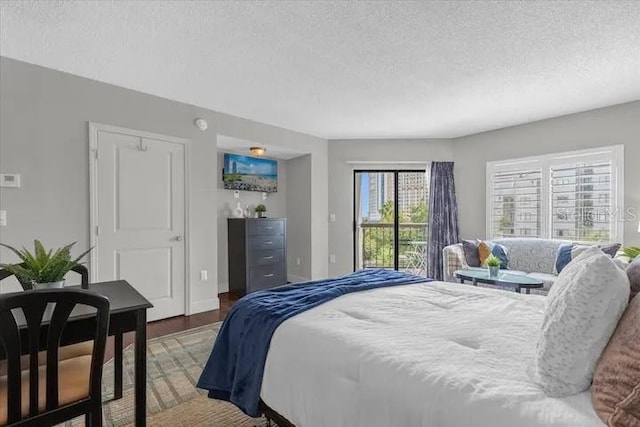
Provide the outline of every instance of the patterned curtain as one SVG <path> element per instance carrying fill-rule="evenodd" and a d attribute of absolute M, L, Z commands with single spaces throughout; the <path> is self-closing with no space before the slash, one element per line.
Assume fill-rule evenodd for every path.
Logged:
<path fill-rule="evenodd" d="M 454 162 L 433 162 L 431 166 L 429 202 L 429 215 L 427 259 L 427 277 L 433 278 L 437 280 L 443 280 L 443 249 L 447 246 L 459 242 L 458 214 L 454 178 Z"/>

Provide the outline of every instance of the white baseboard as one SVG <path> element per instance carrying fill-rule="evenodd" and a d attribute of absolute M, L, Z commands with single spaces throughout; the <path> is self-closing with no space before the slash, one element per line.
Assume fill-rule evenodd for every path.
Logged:
<path fill-rule="evenodd" d="M 311 281 L 309 280 L 311 279 L 300 276 L 289 274 L 287 276 L 287 280 L 290 282 L 295 283 L 304 282 Z"/>
<path fill-rule="evenodd" d="M 190 304 L 190 309 L 188 314 L 191 315 L 207 311 L 216 310 L 220 308 L 220 302 L 218 297 L 214 298 L 200 301 L 192 301 Z"/>

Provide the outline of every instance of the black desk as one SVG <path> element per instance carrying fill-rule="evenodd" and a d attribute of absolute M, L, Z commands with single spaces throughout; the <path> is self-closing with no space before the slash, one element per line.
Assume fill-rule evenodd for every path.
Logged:
<path fill-rule="evenodd" d="M 123 334 L 129 332 L 135 332 L 135 357 L 135 427 L 146 427 L 146 319 L 147 309 L 154 306 L 127 282 L 123 280 L 117 281 L 88 284 L 88 290 L 107 297 L 110 301 L 110 321 L 108 334 L 114 336 L 115 399 L 122 398 L 123 358 Z M 95 330 L 95 310 L 85 306 L 76 306 L 69 317 L 63 336 L 63 346 L 86 341 L 94 338 Z M 80 289 L 80 286 L 71 286 L 67 289 Z M 23 344 L 29 343 L 27 338 L 22 339 Z M 28 353 L 28 345 L 25 345 L 24 351 Z"/>

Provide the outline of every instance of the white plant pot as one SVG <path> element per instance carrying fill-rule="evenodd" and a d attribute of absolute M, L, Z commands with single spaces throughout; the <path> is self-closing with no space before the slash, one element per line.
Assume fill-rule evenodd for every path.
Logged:
<path fill-rule="evenodd" d="M 493 278 L 497 278 L 499 274 L 500 267 L 498 266 L 488 266 L 489 272 L 489 277 Z"/>
<path fill-rule="evenodd" d="M 64 280 L 60 280 L 62 281 L 43 283 L 36 283 L 33 285 L 34 289 L 60 289 L 64 287 Z"/>

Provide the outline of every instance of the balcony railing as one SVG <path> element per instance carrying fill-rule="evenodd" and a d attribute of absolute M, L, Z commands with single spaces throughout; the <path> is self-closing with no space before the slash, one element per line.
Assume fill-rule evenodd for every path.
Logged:
<path fill-rule="evenodd" d="M 358 268 L 394 268 L 394 223 L 363 223 L 358 225 Z M 399 269 L 408 271 L 414 274 L 425 275 L 426 267 L 426 258 L 428 235 L 428 223 L 400 223 L 399 227 L 398 248 L 399 257 L 398 261 Z"/>

